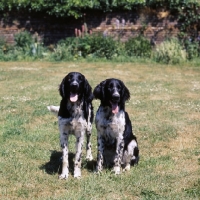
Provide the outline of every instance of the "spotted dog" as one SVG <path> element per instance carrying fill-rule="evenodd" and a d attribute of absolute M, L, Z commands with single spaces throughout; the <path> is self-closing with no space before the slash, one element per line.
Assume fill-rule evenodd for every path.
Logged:
<path fill-rule="evenodd" d="M 97 139 L 98 147 L 97 160 L 97 164 L 96 168 L 97 172 L 101 172 L 104 165 L 108 166 L 112 166 L 115 174 L 120 174 L 121 168 L 123 166 L 123 171 L 130 170 L 131 164 L 137 164 L 139 160 L 139 152 L 137 140 L 132 131 L 132 126 L 128 114 L 125 110 L 125 102 L 130 99 L 130 92 L 121 80 L 110 78 L 112 79 L 107 79 L 96 86 L 93 92 L 95 99 L 100 99 L 100 105 L 96 113 L 95 122 L 97 130 Z"/>
<path fill-rule="evenodd" d="M 58 113 L 58 120 L 60 135 L 60 142 L 62 150 L 62 172 L 59 178 L 62 179 L 67 179 L 69 175 L 68 146 L 68 138 L 70 134 L 75 135 L 76 139 L 76 151 L 74 165 L 74 177 L 79 178 L 81 175 L 81 165 L 82 149 L 84 141 L 84 136 L 86 132 L 87 139 L 86 148 L 87 150 L 86 155 L 86 159 L 91 160 L 93 159 L 91 151 L 91 144 L 90 139 L 92 127 L 93 117 L 93 109 L 92 102 L 93 98 L 92 89 L 85 77 L 80 73 L 76 72 L 72 72 L 65 76 L 65 77 L 62 81 L 59 87 L 59 91 L 62 98 L 59 106 L 48 106 L 48 109 L 54 113 Z"/>

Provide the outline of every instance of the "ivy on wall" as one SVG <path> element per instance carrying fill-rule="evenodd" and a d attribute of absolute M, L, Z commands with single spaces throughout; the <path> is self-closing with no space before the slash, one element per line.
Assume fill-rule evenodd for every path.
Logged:
<path fill-rule="evenodd" d="M 66 16 L 72 16 L 76 18 L 81 17 L 84 10 L 89 9 L 95 9 L 105 11 L 112 11 L 112 9 L 119 8 L 126 9 L 130 9 L 134 6 L 140 4 L 145 5 L 145 0 L 83 0 L 36 0 L 32 1 L 26 0 L 0 0 L 0 10 L 10 10 L 8 11 L 15 10 L 22 10 L 24 9 L 29 11 L 30 12 L 34 11 L 39 12 L 44 12 L 50 15 L 54 15 L 58 17 L 61 16 L 61 17 Z"/>
<path fill-rule="evenodd" d="M 28 0 L 0 0 L 0 11 L 3 13 L 8 13 L 13 11 L 17 11 L 22 12 L 20 11 L 33 12 L 38 12 L 46 14 L 57 17 L 66 17 L 71 16 L 75 18 L 79 18 L 83 16 L 84 12 L 87 10 L 98 10 L 104 12 L 111 12 L 115 10 L 131 10 L 134 8 L 139 8 L 147 6 L 151 8 L 162 8 L 173 12 L 178 15 L 178 19 L 181 25 L 180 30 L 184 32 L 191 32 L 191 34 L 197 34 L 200 29 L 200 0 L 36 0 L 32 1 Z"/>
<path fill-rule="evenodd" d="M 142 6 L 159 6 L 163 7 L 176 8 L 178 12 L 184 5 L 184 8 L 188 7 L 193 6 L 199 7 L 200 3 L 198 0 L 36 0 L 32 1 L 28 0 L 0 0 L 0 11 L 25 10 L 31 12 L 43 12 L 47 14 L 56 16 L 61 17 L 72 16 L 76 18 L 81 17 L 85 10 L 91 9 L 94 10 L 99 10 L 104 12 L 111 11 L 117 9 L 126 10 L 130 10 L 135 7 Z"/>

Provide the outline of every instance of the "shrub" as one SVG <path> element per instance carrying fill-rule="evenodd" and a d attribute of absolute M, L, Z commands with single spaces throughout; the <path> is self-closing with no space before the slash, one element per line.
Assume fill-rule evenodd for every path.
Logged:
<path fill-rule="evenodd" d="M 186 60 L 186 52 L 183 48 L 183 47 L 178 40 L 179 39 L 173 38 L 168 40 L 167 40 L 162 43 L 156 47 L 153 53 L 153 57 L 157 63 L 158 62 L 168 64 L 176 64 L 181 63 L 181 62 Z"/>
<path fill-rule="evenodd" d="M 57 60 L 61 60 L 73 57 L 74 58 L 78 58 L 82 57 L 86 58 L 87 57 L 102 58 L 111 59 L 118 55 L 119 51 L 119 43 L 112 38 L 110 37 L 104 37 L 101 35 L 87 35 L 83 37 L 72 38 L 68 38 L 65 40 L 60 41 L 54 51 L 54 58 Z"/>
<path fill-rule="evenodd" d="M 78 42 L 77 49 L 77 50 L 81 52 L 81 53 L 84 57 L 89 56 L 95 57 L 98 58 L 102 58 L 111 59 L 118 55 L 119 51 L 119 43 L 111 37 L 110 36 L 104 37 L 100 34 L 96 35 L 88 35 L 83 38 L 80 38 Z"/>
<path fill-rule="evenodd" d="M 77 52 L 77 42 L 76 38 L 72 37 L 70 37 L 59 41 L 55 47 L 56 48 L 53 48 L 52 58 L 57 61 L 66 60 L 72 60 L 75 56 L 76 58 Z"/>
<path fill-rule="evenodd" d="M 25 31 L 19 33 L 14 36 L 15 44 L 14 49 L 15 47 L 15 52 L 17 55 L 17 60 L 32 60 L 38 58 L 43 58 L 44 54 L 45 54 L 46 48 L 44 48 L 41 42 L 39 42 L 37 37 L 33 37 L 29 32 Z"/>
<path fill-rule="evenodd" d="M 66 60 L 64 61 L 68 60 L 71 60 L 73 57 L 71 53 L 71 49 L 70 45 L 69 47 L 66 47 L 66 46 L 62 44 L 58 44 L 54 50 L 53 54 L 52 52 L 52 58 L 56 61 Z"/>
<path fill-rule="evenodd" d="M 187 59 L 191 60 L 192 59 L 196 58 L 200 55 L 200 51 L 199 42 L 195 41 L 186 40 L 182 42 L 184 43 L 183 44 L 186 50 L 187 54 Z"/>
<path fill-rule="evenodd" d="M 16 55 L 15 54 L 13 45 L 9 45 L 6 41 L 5 38 L 1 37 L 0 38 L 0 60 L 3 61 L 12 61 L 16 59 Z"/>
<path fill-rule="evenodd" d="M 128 56 L 139 57 L 150 57 L 151 55 L 152 49 L 150 41 L 143 36 L 138 36 L 134 38 L 130 38 L 125 44 L 125 49 L 127 53 Z"/>
<path fill-rule="evenodd" d="M 34 41 L 30 33 L 26 31 L 18 33 L 14 36 L 15 43 L 17 44 L 14 44 L 18 47 L 22 48 L 24 50 L 28 49 L 27 48 L 29 49 L 31 44 L 35 42 Z"/>

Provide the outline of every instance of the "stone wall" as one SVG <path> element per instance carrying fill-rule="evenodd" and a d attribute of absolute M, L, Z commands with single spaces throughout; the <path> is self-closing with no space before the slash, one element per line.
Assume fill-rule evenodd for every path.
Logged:
<path fill-rule="evenodd" d="M 43 40 L 45 44 L 54 44 L 61 39 L 68 37 L 75 36 L 75 29 L 82 31 L 82 26 L 85 22 L 87 24 L 88 32 L 99 32 L 105 35 L 111 35 L 116 38 L 119 38 L 124 41 L 130 37 L 134 37 L 140 34 L 143 34 L 150 39 L 157 43 L 159 43 L 165 39 L 165 37 L 175 35 L 179 32 L 179 25 L 177 22 L 177 16 L 173 14 L 173 15 L 168 11 L 160 9 L 154 10 L 148 8 L 144 8 L 146 9 L 125 12 L 121 12 L 103 13 L 97 11 L 93 11 L 87 12 L 83 17 L 79 19 L 67 18 L 62 18 L 62 19 L 44 15 L 41 13 L 8 13 L 0 14 L 0 36 L 3 36 L 9 43 L 13 43 L 15 34 L 21 31 L 26 30 L 36 35 Z"/>

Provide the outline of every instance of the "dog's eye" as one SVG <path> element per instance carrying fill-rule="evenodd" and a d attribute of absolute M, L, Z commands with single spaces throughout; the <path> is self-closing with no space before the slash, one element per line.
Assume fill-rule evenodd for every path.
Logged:
<path fill-rule="evenodd" d="M 118 90 L 121 90 L 121 86 L 119 84 L 117 87 Z"/>
<path fill-rule="evenodd" d="M 68 78 L 68 81 L 71 81 L 73 77 L 71 74 Z"/>
<path fill-rule="evenodd" d="M 78 76 L 78 80 L 82 80 L 82 77 L 80 76 Z"/>
<path fill-rule="evenodd" d="M 110 85 L 109 85 L 110 90 L 111 89 L 115 86 L 111 83 Z"/>

